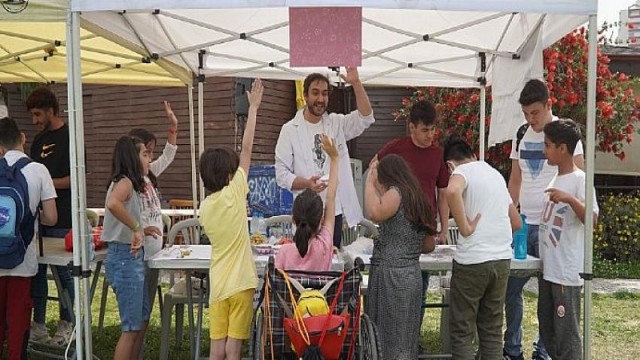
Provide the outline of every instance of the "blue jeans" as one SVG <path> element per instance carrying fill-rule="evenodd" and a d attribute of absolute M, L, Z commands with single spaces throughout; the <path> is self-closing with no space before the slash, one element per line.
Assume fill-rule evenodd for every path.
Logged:
<path fill-rule="evenodd" d="M 48 294 L 47 265 L 41 263 L 38 267 L 38 273 L 32 278 L 31 287 L 31 295 L 33 302 L 33 321 L 40 324 L 44 324 L 46 320 L 46 310 Z M 66 291 L 73 302 L 75 294 L 74 286 L 71 274 L 71 268 L 68 266 L 55 266 L 59 275 L 62 286 L 58 291 Z M 42 227 L 42 236 L 59 237 L 64 237 L 67 233 L 69 229 L 59 228 L 46 228 Z M 61 295 L 58 296 L 59 312 L 59 316 L 60 320 L 64 320 L 70 322 L 73 320 L 72 313 L 73 309 L 66 309 L 61 301 Z"/>
<path fill-rule="evenodd" d="M 143 323 L 149 321 L 150 309 L 150 302 L 149 293 L 147 287 L 146 267 L 144 261 L 144 248 L 141 248 L 136 255 L 131 254 L 131 245 L 126 243 L 109 242 L 107 256 L 105 263 L 105 272 L 109 283 L 116 294 L 121 322 L 121 328 L 122 332 L 142 331 Z"/>
<path fill-rule="evenodd" d="M 518 277 L 510 276 L 507 285 L 505 304 L 506 330 L 504 336 L 504 351 L 511 356 L 518 356 L 522 351 L 522 335 L 523 337 L 522 323 L 524 308 L 523 288 L 528 281 L 530 277 Z M 528 224 L 528 241 L 527 251 L 528 255 L 534 256 L 539 258 L 539 246 L 538 225 L 534 225 Z M 533 344 L 533 350 L 538 352 L 538 356 L 544 359 L 548 359 L 547 351 L 541 341 L 538 334 Z"/>

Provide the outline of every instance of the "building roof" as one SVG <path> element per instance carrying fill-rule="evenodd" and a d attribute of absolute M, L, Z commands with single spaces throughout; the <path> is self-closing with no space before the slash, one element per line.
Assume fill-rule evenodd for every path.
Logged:
<path fill-rule="evenodd" d="M 601 46 L 601 51 L 606 55 L 610 57 L 633 57 L 640 56 L 640 47 L 618 46 L 606 45 Z"/>

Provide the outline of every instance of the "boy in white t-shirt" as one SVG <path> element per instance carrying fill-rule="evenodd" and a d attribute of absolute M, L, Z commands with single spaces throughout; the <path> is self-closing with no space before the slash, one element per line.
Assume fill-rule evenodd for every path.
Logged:
<path fill-rule="evenodd" d="M 580 297 L 583 281 L 579 274 L 583 272 L 584 252 L 584 221 L 589 212 L 585 206 L 585 173 L 575 165 L 573 156 L 576 145 L 580 140 L 580 130 L 574 121 L 561 119 L 544 126 L 544 152 L 550 164 L 558 166 L 558 172 L 545 190 L 543 211 L 541 215 L 539 231 L 540 251 L 543 269 L 539 282 L 538 317 L 541 337 L 551 358 L 555 360 L 582 358 L 582 348 L 580 334 Z M 598 213 L 594 189 L 593 205 L 594 224 Z"/>
<path fill-rule="evenodd" d="M 502 358 L 502 322 L 506 288 L 510 270 L 512 232 L 521 228 L 521 218 L 513 204 L 503 177 L 500 173 L 485 162 L 477 160 L 471 147 L 462 139 L 450 139 L 444 147 L 444 160 L 452 173 L 445 193 L 449 206 L 460 232 L 453 264 L 450 307 L 451 311 L 451 342 L 453 359 L 473 359 L 475 354 L 473 343 L 474 333 L 478 333 L 480 354 L 482 359 L 495 359 Z"/>
<path fill-rule="evenodd" d="M 36 220 L 30 225 L 25 221 L 21 227 L 33 226 L 33 237 L 25 252 L 23 261 L 16 266 L 0 263 L 0 358 L 3 358 L 3 343 L 6 335 L 8 341 L 8 360 L 27 359 L 27 342 L 29 335 L 32 305 L 31 292 L 31 278 L 38 272 L 38 263 L 35 246 Z M 29 209 L 34 216 L 38 211 L 38 205 L 41 201 L 40 222 L 44 225 L 54 226 L 57 222 L 57 214 L 55 201 L 56 193 L 50 174 L 44 165 L 35 162 L 31 162 L 23 166 L 21 170 L 26 182 L 29 199 Z M 0 159 L 5 160 L 8 166 L 14 166 L 20 159 L 28 157 L 24 154 L 25 135 L 19 131 L 17 123 L 8 117 L 0 119 Z M 1 228 L 11 226 L 3 221 L 0 224 L 0 230 L 7 230 Z M 4 212 L 4 218 L 11 215 Z"/>
<path fill-rule="evenodd" d="M 537 79 L 527 81 L 520 94 L 519 100 L 526 123 L 522 125 L 514 135 L 511 155 L 512 167 L 508 185 L 509 192 L 516 207 L 520 206 L 520 213 L 526 215 L 526 222 L 528 226 L 527 243 L 527 254 L 539 258 L 538 229 L 542 203 L 543 191 L 557 172 L 557 167 L 549 163 L 544 154 L 544 138 L 543 129 L 546 124 L 559 119 L 552 114 L 551 107 L 550 93 L 545 83 Z M 524 360 L 522 349 L 522 323 L 524 307 L 523 289 L 530 277 L 511 276 L 508 283 L 505 304 L 506 330 L 504 336 L 504 360 Z M 533 343 L 532 360 L 549 360 L 543 343 L 537 339 Z M 574 153 L 574 160 L 578 167 L 583 168 L 583 155 L 582 143 L 578 141 Z"/>

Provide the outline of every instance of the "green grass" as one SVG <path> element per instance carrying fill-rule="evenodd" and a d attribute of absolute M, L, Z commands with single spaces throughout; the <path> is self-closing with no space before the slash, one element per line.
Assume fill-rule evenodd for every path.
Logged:
<path fill-rule="evenodd" d="M 614 279 L 640 279 L 640 264 L 626 263 L 615 263 L 611 261 L 594 258 L 593 265 L 593 273 L 597 278 Z"/>
<path fill-rule="evenodd" d="M 640 294 L 625 292 L 620 292 L 609 295 L 593 294 L 592 343 L 592 359 L 640 359 L 640 353 L 640 312 Z M 101 282 L 92 306 L 94 322 L 93 329 L 93 342 L 94 354 L 101 359 L 112 359 L 115 346 L 120 335 L 119 318 L 116 300 L 113 291 L 109 294 L 105 319 L 105 329 L 103 334 L 98 334 L 97 328 Z M 439 329 L 440 317 L 440 309 L 428 309 L 422 328 L 421 346 L 431 352 L 441 352 Z M 526 292 L 525 297 L 525 309 L 523 350 L 527 359 L 532 350 L 532 343 L 537 333 L 537 318 L 536 313 L 537 295 Z M 160 316 L 156 300 L 153 311 L 145 344 L 144 359 L 159 359 L 160 341 Z M 172 335 L 170 339 L 170 359 L 189 359 L 188 330 L 184 329 L 184 338 L 180 349 L 175 346 L 175 330 L 172 326 Z M 47 324 L 53 334 L 57 324 L 58 309 L 56 301 L 48 301 Z M 201 354 L 207 354 L 209 349 L 208 330 L 208 318 L 206 310 L 204 315 Z M 437 302 L 440 298 L 439 293 L 431 293 L 429 302 Z M 51 282 L 49 294 L 55 294 L 55 288 Z M 41 357 L 31 356 L 30 359 L 41 359 Z M 187 322 L 185 315 L 185 327 Z"/>

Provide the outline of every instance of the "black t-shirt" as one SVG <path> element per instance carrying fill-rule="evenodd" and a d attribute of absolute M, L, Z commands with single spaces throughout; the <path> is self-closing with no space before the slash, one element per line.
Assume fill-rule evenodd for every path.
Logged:
<path fill-rule="evenodd" d="M 35 161 L 45 165 L 53 179 L 70 176 L 69 128 L 65 123 L 61 128 L 51 131 L 45 131 L 37 134 L 31 147 L 31 158 Z M 60 189 L 56 188 L 57 196 L 56 203 L 56 207 L 58 215 L 58 221 L 54 228 L 72 228 L 71 213 L 71 189 Z"/>

